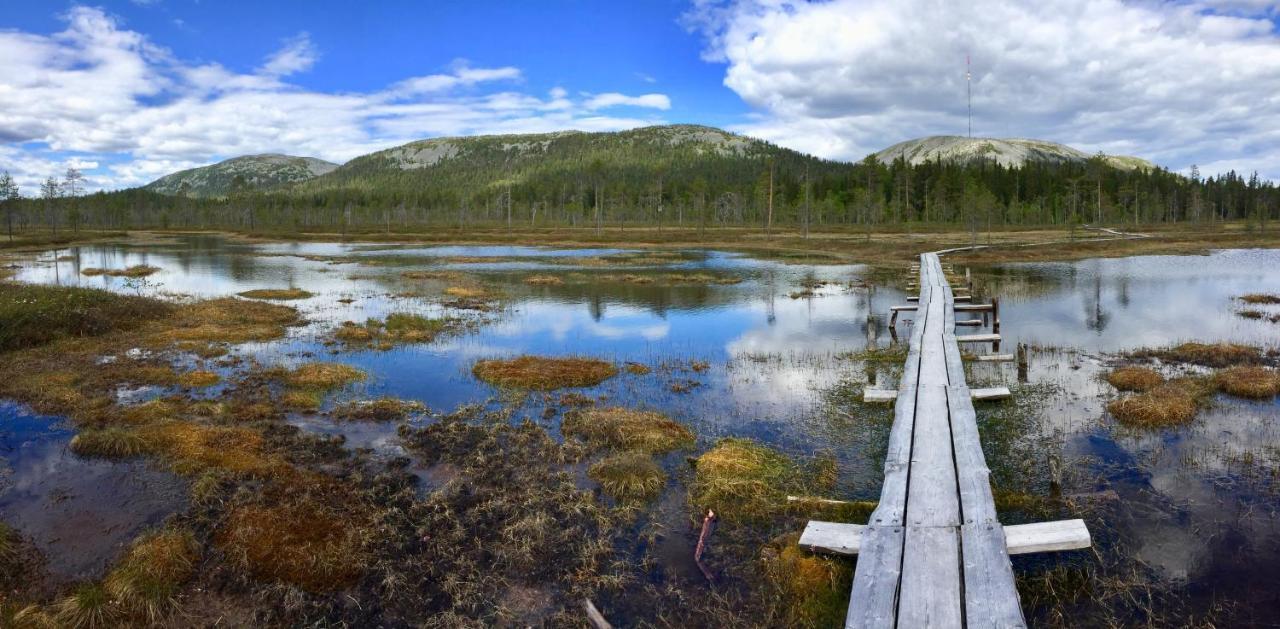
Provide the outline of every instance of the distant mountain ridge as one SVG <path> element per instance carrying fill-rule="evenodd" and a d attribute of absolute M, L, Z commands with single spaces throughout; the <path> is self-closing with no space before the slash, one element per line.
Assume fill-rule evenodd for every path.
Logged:
<path fill-rule="evenodd" d="M 1065 163 L 1086 161 L 1094 156 L 1085 152 L 1063 144 L 1043 140 L 1027 139 L 972 138 L 960 136 L 930 136 L 897 143 L 873 155 L 881 163 L 890 163 L 900 157 L 915 165 L 937 160 L 946 161 L 972 162 L 982 160 L 992 160 L 1006 167 L 1018 167 L 1030 162 Z M 1150 169 L 1156 167 L 1151 162 L 1137 157 L 1104 155 L 1104 159 L 1111 166 L 1121 170 Z"/>
<path fill-rule="evenodd" d="M 144 188 L 161 194 L 180 195 L 202 198 L 227 196 L 233 192 L 239 180 L 247 191 L 257 191 L 308 180 L 338 168 L 337 164 L 314 158 L 275 154 L 260 154 L 236 157 L 214 164 L 173 173 L 148 184 Z"/>

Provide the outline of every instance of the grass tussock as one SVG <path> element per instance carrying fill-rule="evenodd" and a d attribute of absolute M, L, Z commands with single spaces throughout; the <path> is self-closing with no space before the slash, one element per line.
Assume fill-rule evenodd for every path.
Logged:
<path fill-rule="evenodd" d="M 556 358 L 525 355 L 510 359 L 491 359 L 478 361 L 473 367 L 473 374 L 479 379 L 490 384 L 501 387 L 548 391 L 557 389 L 594 386 L 617 375 L 617 368 L 611 363 L 599 359 L 570 357 Z"/>
<path fill-rule="evenodd" d="M 321 391 L 330 390 L 365 380 L 367 376 L 365 372 L 355 367 L 341 363 L 315 362 L 301 365 L 287 372 L 283 378 L 284 383 L 291 388 Z"/>
<path fill-rule="evenodd" d="M 666 475 L 651 455 L 644 452 L 629 451 L 612 455 L 592 465 L 588 470 L 588 476 L 600 484 L 605 492 L 616 499 L 623 500 L 639 500 L 655 496 L 666 483 Z"/>
<path fill-rule="evenodd" d="M 1134 366 L 1123 366 L 1112 370 L 1106 377 L 1107 382 L 1120 391 L 1141 392 L 1150 390 L 1164 382 L 1164 377 L 1158 372 L 1150 368 Z"/>
<path fill-rule="evenodd" d="M 115 277 L 138 278 L 146 277 L 154 274 L 160 271 L 160 268 L 143 264 L 145 265 L 136 265 L 121 269 L 84 268 L 81 273 L 87 276 L 106 276 Z"/>
<path fill-rule="evenodd" d="M 200 388 L 212 386 L 218 384 L 221 379 L 217 373 L 204 370 L 197 370 L 184 373 L 177 379 L 182 386 L 192 388 Z"/>
<path fill-rule="evenodd" d="M 344 322 L 334 334 L 336 340 L 349 345 L 361 344 L 387 349 L 398 343 L 425 343 L 433 341 L 440 335 L 460 328 L 463 324 L 460 319 L 450 317 L 442 318 L 431 318 L 411 313 L 391 313 L 384 320 L 370 319 L 363 324 Z"/>
<path fill-rule="evenodd" d="M 649 375 L 653 370 L 648 366 L 640 363 L 629 362 L 624 365 L 627 372 L 633 375 Z"/>
<path fill-rule="evenodd" d="M 313 293 L 299 288 L 286 288 L 284 289 L 256 289 L 237 293 L 243 297 L 255 299 L 278 300 L 292 300 L 305 299 L 313 296 Z"/>
<path fill-rule="evenodd" d="M 721 441 L 697 459 L 695 467 L 695 478 L 690 490 L 690 501 L 699 513 L 711 509 L 727 520 L 749 521 L 762 519 L 786 507 L 786 490 L 797 481 L 797 470 L 788 458 L 768 447 L 747 439 L 729 438 Z"/>
<path fill-rule="evenodd" d="M 690 446 L 695 442 L 694 434 L 686 427 L 661 413 L 618 407 L 604 408 L 590 408 L 567 413 L 561 428 L 565 434 L 582 438 L 594 447 L 639 451 L 649 453 L 663 453 Z"/>
<path fill-rule="evenodd" d="M 1197 378 L 1179 378 L 1160 385 L 1140 394 L 1129 396 L 1110 402 L 1106 409 L 1123 424 L 1152 428 L 1182 425 L 1191 421 L 1195 416 L 1202 401 L 1211 393 L 1212 389 L 1204 380 Z"/>
<path fill-rule="evenodd" d="M 834 627 L 842 625 L 847 611 L 849 590 L 852 583 L 852 570 L 850 561 L 816 555 L 798 547 L 799 534 L 791 534 L 782 537 L 770 544 L 762 551 L 761 562 L 765 579 L 785 614 L 784 626 L 801 627 Z"/>
<path fill-rule="evenodd" d="M 115 294 L 108 291 L 95 289 L 15 284 L 5 284 L 0 294 L 0 352 L 40 346 L 64 337 L 88 337 L 102 335 L 110 332 L 135 329 L 148 322 L 162 319 L 170 315 L 174 309 L 172 305 L 156 299 Z"/>
<path fill-rule="evenodd" d="M 69 445 L 70 449 L 79 456 L 87 457 L 116 459 L 136 457 L 153 451 L 153 444 L 134 430 L 116 427 L 98 429 L 90 429 L 82 431 L 73 438 Z"/>
<path fill-rule="evenodd" d="M 193 475 L 208 471 L 222 471 L 253 476 L 270 476 L 281 471 L 287 465 L 266 452 L 262 433 L 245 427 L 211 426 L 182 421 L 170 421 L 136 428 L 149 450 L 163 456 L 178 473 Z"/>
<path fill-rule="evenodd" d="M 239 566 L 257 579 L 291 584 L 313 592 L 333 592 L 351 586 L 361 575 L 363 558 L 361 530 L 345 515 L 331 510 L 315 500 L 303 498 L 272 505 L 247 505 L 235 509 L 228 515 L 225 525 L 216 537 L 216 544 Z"/>
<path fill-rule="evenodd" d="M 171 324 L 160 334 L 161 338 L 176 342 L 206 342 L 241 343 L 272 340 L 284 336 L 287 327 L 301 322 L 298 312 L 291 307 L 263 302 L 228 297 L 202 301 L 179 307 Z"/>
<path fill-rule="evenodd" d="M 1280 374 L 1273 370 L 1258 366 L 1237 366 L 1217 372 L 1214 376 L 1214 381 L 1221 391 L 1234 396 L 1255 399 L 1267 399 L 1280 394 Z"/>
<path fill-rule="evenodd" d="M 1280 295 L 1259 293 L 1252 293 L 1237 297 L 1238 300 L 1248 304 L 1280 304 Z"/>
<path fill-rule="evenodd" d="M 95 629 L 118 626 L 120 618 L 123 614 L 123 609 L 101 585 L 94 583 L 86 583 L 75 587 L 72 592 L 55 602 L 53 606 L 54 616 L 57 626 L 74 628 Z"/>
<path fill-rule="evenodd" d="M 156 623 L 178 608 L 177 595 L 181 587 L 192 575 L 200 553 L 200 548 L 191 532 L 179 530 L 166 530 L 143 536 L 133 543 L 126 555 L 104 580 L 103 588 L 124 610 L 150 623 Z"/>
<path fill-rule="evenodd" d="M 448 296 L 466 299 L 479 299 L 487 296 L 487 291 L 481 288 L 461 286 L 451 286 L 444 289 L 444 294 Z"/>
<path fill-rule="evenodd" d="M 562 285 L 564 282 L 562 278 L 552 275 L 533 275 L 528 277 L 524 281 L 526 284 L 538 286 L 557 285 Z"/>
<path fill-rule="evenodd" d="M 1168 362 L 1182 362 L 1216 368 L 1221 368 L 1244 364 L 1260 364 L 1264 356 L 1258 347 L 1229 343 L 1216 343 L 1212 344 L 1189 342 L 1169 348 L 1141 350 L 1132 354 L 1135 358 L 1153 358 Z"/>
<path fill-rule="evenodd" d="M 412 413 L 421 412 L 426 409 L 425 405 L 416 401 L 409 401 L 386 397 L 376 399 L 347 402 L 336 406 L 331 412 L 331 416 L 335 419 L 343 421 L 376 421 L 381 422 L 402 420 Z"/>

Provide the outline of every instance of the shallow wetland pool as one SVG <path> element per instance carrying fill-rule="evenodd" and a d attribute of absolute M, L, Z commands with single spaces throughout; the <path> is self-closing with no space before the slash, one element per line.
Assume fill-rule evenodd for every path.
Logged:
<path fill-rule="evenodd" d="M 877 499 L 891 410 L 860 403 L 862 387 L 892 388 L 911 323 L 908 315 L 890 329 L 889 307 L 905 303 L 906 271 L 855 265 L 786 264 L 729 252 L 251 242 L 211 236 L 182 236 L 147 242 L 86 245 L 12 259 L 17 282 L 91 287 L 181 301 L 296 287 L 308 293 L 286 301 L 306 320 L 279 339 L 235 344 L 224 357 L 176 357 L 180 367 L 212 370 L 223 382 L 188 395 L 212 402 L 250 370 L 327 361 L 355 366 L 368 377 L 320 395 L 317 407 L 288 411 L 280 420 L 355 452 L 370 465 L 409 470 L 418 502 L 466 480 L 465 465 L 424 445 L 461 407 L 475 423 L 484 412 L 582 446 L 565 425 L 588 408 L 659 412 L 691 431 L 692 445 L 651 450 L 658 487 L 638 500 L 614 501 L 598 482 L 607 452 L 589 448 L 564 464 L 569 483 L 613 510 L 604 563 L 637 564 L 582 586 L 505 581 L 496 600 L 470 612 L 473 622 L 515 625 L 582 621 L 580 608 L 564 603 L 590 597 L 615 625 L 692 623 L 827 624 L 847 599 L 848 560 L 828 562 L 815 586 L 836 592 L 832 601 L 813 596 L 805 582 L 777 574 L 791 557 L 785 535 L 833 513 L 786 505 L 787 494 L 865 503 Z M 971 364 L 970 383 L 1004 383 L 1014 390 L 1014 400 L 980 405 L 979 424 L 1004 522 L 1084 517 L 1094 536 L 1094 550 L 1014 558 L 1027 617 L 1035 624 L 1265 624 L 1280 616 L 1280 597 L 1271 585 L 1280 573 L 1280 503 L 1274 466 L 1280 461 L 1280 406 L 1275 398 L 1247 400 L 1215 393 L 1190 423 L 1162 429 L 1126 427 L 1105 410 L 1119 394 L 1103 377 L 1124 352 L 1194 341 L 1277 347 L 1280 323 L 1241 316 L 1241 294 L 1280 293 L 1280 251 L 1227 249 L 1204 256 L 1158 256 L 972 267 L 975 300 L 999 297 L 1003 354 L 1025 345 L 1027 362 Z M 134 538 L 190 510 L 191 479 L 139 458 L 122 461 L 80 457 L 68 448 L 76 429 L 63 418 L 42 415 L 14 401 L 0 401 L 0 518 L 38 552 L 37 566 L 57 585 L 101 578 Z M 734 518 L 734 506 L 711 532 L 702 567 L 693 560 L 705 508 L 695 490 L 728 438 L 746 438 L 777 452 L 796 471 L 763 494 L 782 503 Z M 522 356 L 593 358 L 612 364 L 618 373 L 593 386 L 536 391 L 494 387 L 472 373 L 478 361 Z M 335 416 L 344 404 L 389 397 L 424 405 L 396 421 L 344 421 Z M 319 603 L 258 617 L 275 623 L 367 618 L 350 611 L 317 611 Z M 442 322 L 428 336 L 392 338 L 391 315 Z M 177 387 L 153 386 L 115 391 L 120 404 L 137 405 L 175 393 Z M 156 266 L 152 275 L 132 278 L 83 271 Z M 421 607 L 465 615 L 457 599 Z M 390 626 L 423 621 L 381 611 Z M 254 587 L 238 580 L 227 590 L 240 596 Z M 773 594 L 774 603 L 747 602 L 761 591 Z"/>

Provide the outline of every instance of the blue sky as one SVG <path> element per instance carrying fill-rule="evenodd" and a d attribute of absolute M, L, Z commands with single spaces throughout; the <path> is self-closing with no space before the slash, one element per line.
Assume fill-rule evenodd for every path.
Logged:
<path fill-rule="evenodd" d="M 972 2 L 960 7 L 920 0 L 657 0 L 646 2 L 380 2 L 185 0 L 118 0 L 93 4 L 12 2 L 0 16 L 0 81 L 0 169 L 12 171 L 29 195 L 41 179 L 76 165 L 87 172 L 92 189 L 137 186 L 168 172 L 251 152 L 284 152 L 340 160 L 423 137 L 568 129 L 609 130 L 684 121 L 727 128 L 829 158 L 854 160 L 897 141 L 923 135 L 964 133 L 964 56 L 973 57 L 975 135 L 1053 139 L 1090 151 L 1139 155 L 1176 170 L 1199 164 L 1202 172 L 1252 171 L 1280 178 L 1280 41 L 1276 3 L 1258 0 Z"/>

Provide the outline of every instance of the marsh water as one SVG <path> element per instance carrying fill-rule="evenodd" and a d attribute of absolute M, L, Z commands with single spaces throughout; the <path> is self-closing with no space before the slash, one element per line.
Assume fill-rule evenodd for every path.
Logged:
<path fill-rule="evenodd" d="M 445 411 L 469 403 L 517 405 L 518 414 L 557 430 L 550 395 L 511 396 L 473 378 L 470 367 L 479 359 L 523 354 L 588 356 L 647 366 L 651 374 L 623 374 L 579 393 L 610 403 L 661 410 L 695 430 L 700 452 L 726 436 L 751 437 L 802 460 L 827 451 L 836 456 L 841 478 L 833 499 L 876 499 L 888 412 L 853 402 L 862 386 L 892 387 L 895 370 L 858 361 L 859 351 L 897 343 L 889 324 L 889 306 L 905 303 L 905 275 L 854 264 L 796 264 L 719 251 L 689 250 L 663 254 L 617 249 L 321 243 L 260 243 L 210 236 L 193 236 L 66 248 L 16 260 L 18 281 L 99 287 L 176 299 L 230 295 L 251 289 L 299 287 L 315 295 L 292 303 L 309 321 L 280 341 L 240 346 L 233 353 L 266 364 L 290 364 L 319 359 L 350 363 L 370 373 L 370 379 L 327 400 L 395 396 Z M 1280 595 L 1270 585 L 1280 573 L 1280 503 L 1274 471 L 1280 456 L 1280 404 L 1222 397 L 1186 427 L 1154 431 L 1123 428 L 1103 408 L 1116 393 L 1099 377 L 1114 353 L 1190 340 L 1240 342 L 1275 348 L 1280 324 L 1237 317 L 1241 293 L 1280 292 L 1280 251 L 1227 249 L 1204 256 L 1157 256 L 973 267 L 975 296 L 1000 298 L 1002 353 L 1025 344 L 1030 359 L 1024 373 L 1008 362 L 972 366 L 973 381 L 1008 384 L 1035 401 L 1015 408 L 1031 416 L 1009 452 L 989 452 L 998 479 L 1025 484 L 1005 489 L 1047 495 L 1050 469 L 1058 470 L 1063 492 L 1085 502 L 1098 551 L 1014 559 L 1021 576 L 1097 562 L 1181 603 L 1173 616 L 1179 623 L 1216 613 L 1239 623 L 1266 623 L 1280 616 Z M 0 517 L 35 541 L 55 574 L 80 579 L 102 568 L 130 538 L 181 506 L 182 481 L 145 464 L 79 460 L 65 448 L 73 432 L 57 418 L 36 416 L 16 404 L 0 403 Z M 465 318 L 469 325 L 430 343 L 351 351 L 328 341 L 341 322 L 383 317 L 394 311 Z M 344 435 L 347 445 L 388 457 L 404 456 L 394 424 L 330 422 L 324 414 L 297 414 L 289 420 L 307 430 Z M 414 276 L 425 269 L 467 278 L 501 297 L 489 310 L 460 309 L 439 296 L 444 281 Z M 695 538 L 678 484 L 673 481 L 654 509 L 672 520 L 671 562 L 688 562 Z M 141 263 L 161 268 L 143 280 L 83 275 L 86 267 L 116 269 Z M 1086 611 L 1103 597 L 1082 596 L 1072 604 Z M 530 285 L 532 275 L 559 277 L 562 283 Z M 910 316 L 898 321 L 897 337 L 906 341 Z M 436 470 L 419 469 L 428 491 Z M 666 465 L 681 466 L 683 455 L 670 457 Z M 86 539 L 70 541 L 69 526 Z M 672 274 L 702 279 L 671 281 Z"/>

